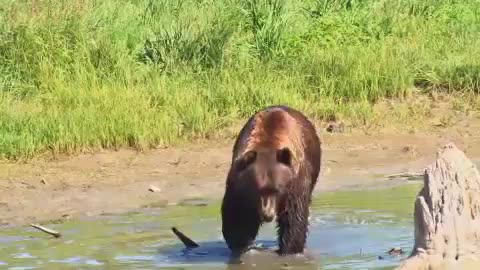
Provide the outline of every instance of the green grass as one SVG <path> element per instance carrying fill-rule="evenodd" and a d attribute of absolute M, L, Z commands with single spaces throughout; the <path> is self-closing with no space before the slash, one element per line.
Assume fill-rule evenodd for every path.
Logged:
<path fill-rule="evenodd" d="M 324 119 L 338 116 L 363 121 L 373 115 L 373 104 L 385 98 L 402 98 L 415 88 L 426 92 L 435 90 L 476 94 L 480 91 L 480 0 L 307 0 L 297 1 L 275 0 L 114 0 L 14 1 L 0 0 L 0 157 L 11 159 L 31 157 L 45 151 L 70 153 L 88 149 L 128 146 L 140 148 L 184 142 L 194 138 L 218 135 L 223 128 L 247 117 L 259 108 L 274 104 L 287 104 L 304 111 L 313 118 Z"/>

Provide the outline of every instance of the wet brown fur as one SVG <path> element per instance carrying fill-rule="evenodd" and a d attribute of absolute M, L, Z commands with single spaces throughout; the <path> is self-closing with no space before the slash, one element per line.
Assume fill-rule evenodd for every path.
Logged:
<path fill-rule="evenodd" d="M 252 159 L 251 153 L 267 153 L 284 149 L 289 149 L 291 154 L 291 168 L 293 177 L 286 183 L 277 206 L 277 230 L 280 255 L 303 253 L 307 235 L 308 227 L 309 208 L 311 201 L 312 192 L 316 184 L 320 170 L 321 160 L 321 143 L 311 122 L 300 112 L 285 106 L 272 106 L 258 112 L 252 116 L 241 130 L 233 148 L 232 164 L 227 176 L 225 195 L 222 204 L 222 232 L 229 248 L 235 253 L 242 253 L 251 245 L 256 237 L 262 222 L 257 211 L 259 191 L 257 187 L 252 184 L 259 175 L 254 175 L 243 182 L 239 180 L 238 164 Z"/>

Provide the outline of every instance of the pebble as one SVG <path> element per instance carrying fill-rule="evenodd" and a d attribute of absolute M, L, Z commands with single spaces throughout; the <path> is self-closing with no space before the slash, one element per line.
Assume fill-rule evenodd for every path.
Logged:
<path fill-rule="evenodd" d="M 154 192 L 161 192 L 161 189 L 160 188 L 153 185 L 150 185 L 149 190 L 149 191 Z"/>
<path fill-rule="evenodd" d="M 327 126 L 325 130 L 328 132 L 332 133 L 336 132 L 337 133 L 343 133 L 345 128 L 343 123 L 339 122 L 330 122 Z"/>

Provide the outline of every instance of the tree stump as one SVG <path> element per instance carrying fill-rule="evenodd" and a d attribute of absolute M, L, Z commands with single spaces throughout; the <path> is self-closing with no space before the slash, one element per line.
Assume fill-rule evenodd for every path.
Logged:
<path fill-rule="evenodd" d="M 437 160 L 424 171 L 424 186 L 419 193 L 414 204 L 415 242 L 411 256 L 399 266 L 396 270 L 445 269 L 480 269 L 480 175 L 475 165 L 451 142 L 442 148 L 437 154 Z"/>

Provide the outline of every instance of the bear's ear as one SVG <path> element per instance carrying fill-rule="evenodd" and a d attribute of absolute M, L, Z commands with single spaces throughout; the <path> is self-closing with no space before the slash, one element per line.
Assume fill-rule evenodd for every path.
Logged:
<path fill-rule="evenodd" d="M 237 164 L 237 170 L 240 171 L 244 170 L 245 169 L 250 165 L 255 162 L 257 155 L 257 153 L 256 152 L 252 150 L 245 153 L 238 159 Z"/>
<path fill-rule="evenodd" d="M 276 155 L 277 162 L 281 163 L 288 166 L 291 166 L 292 160 L 292 154 L 289 148 L 285 147 L 285 148 L 277 150 Z"/>

